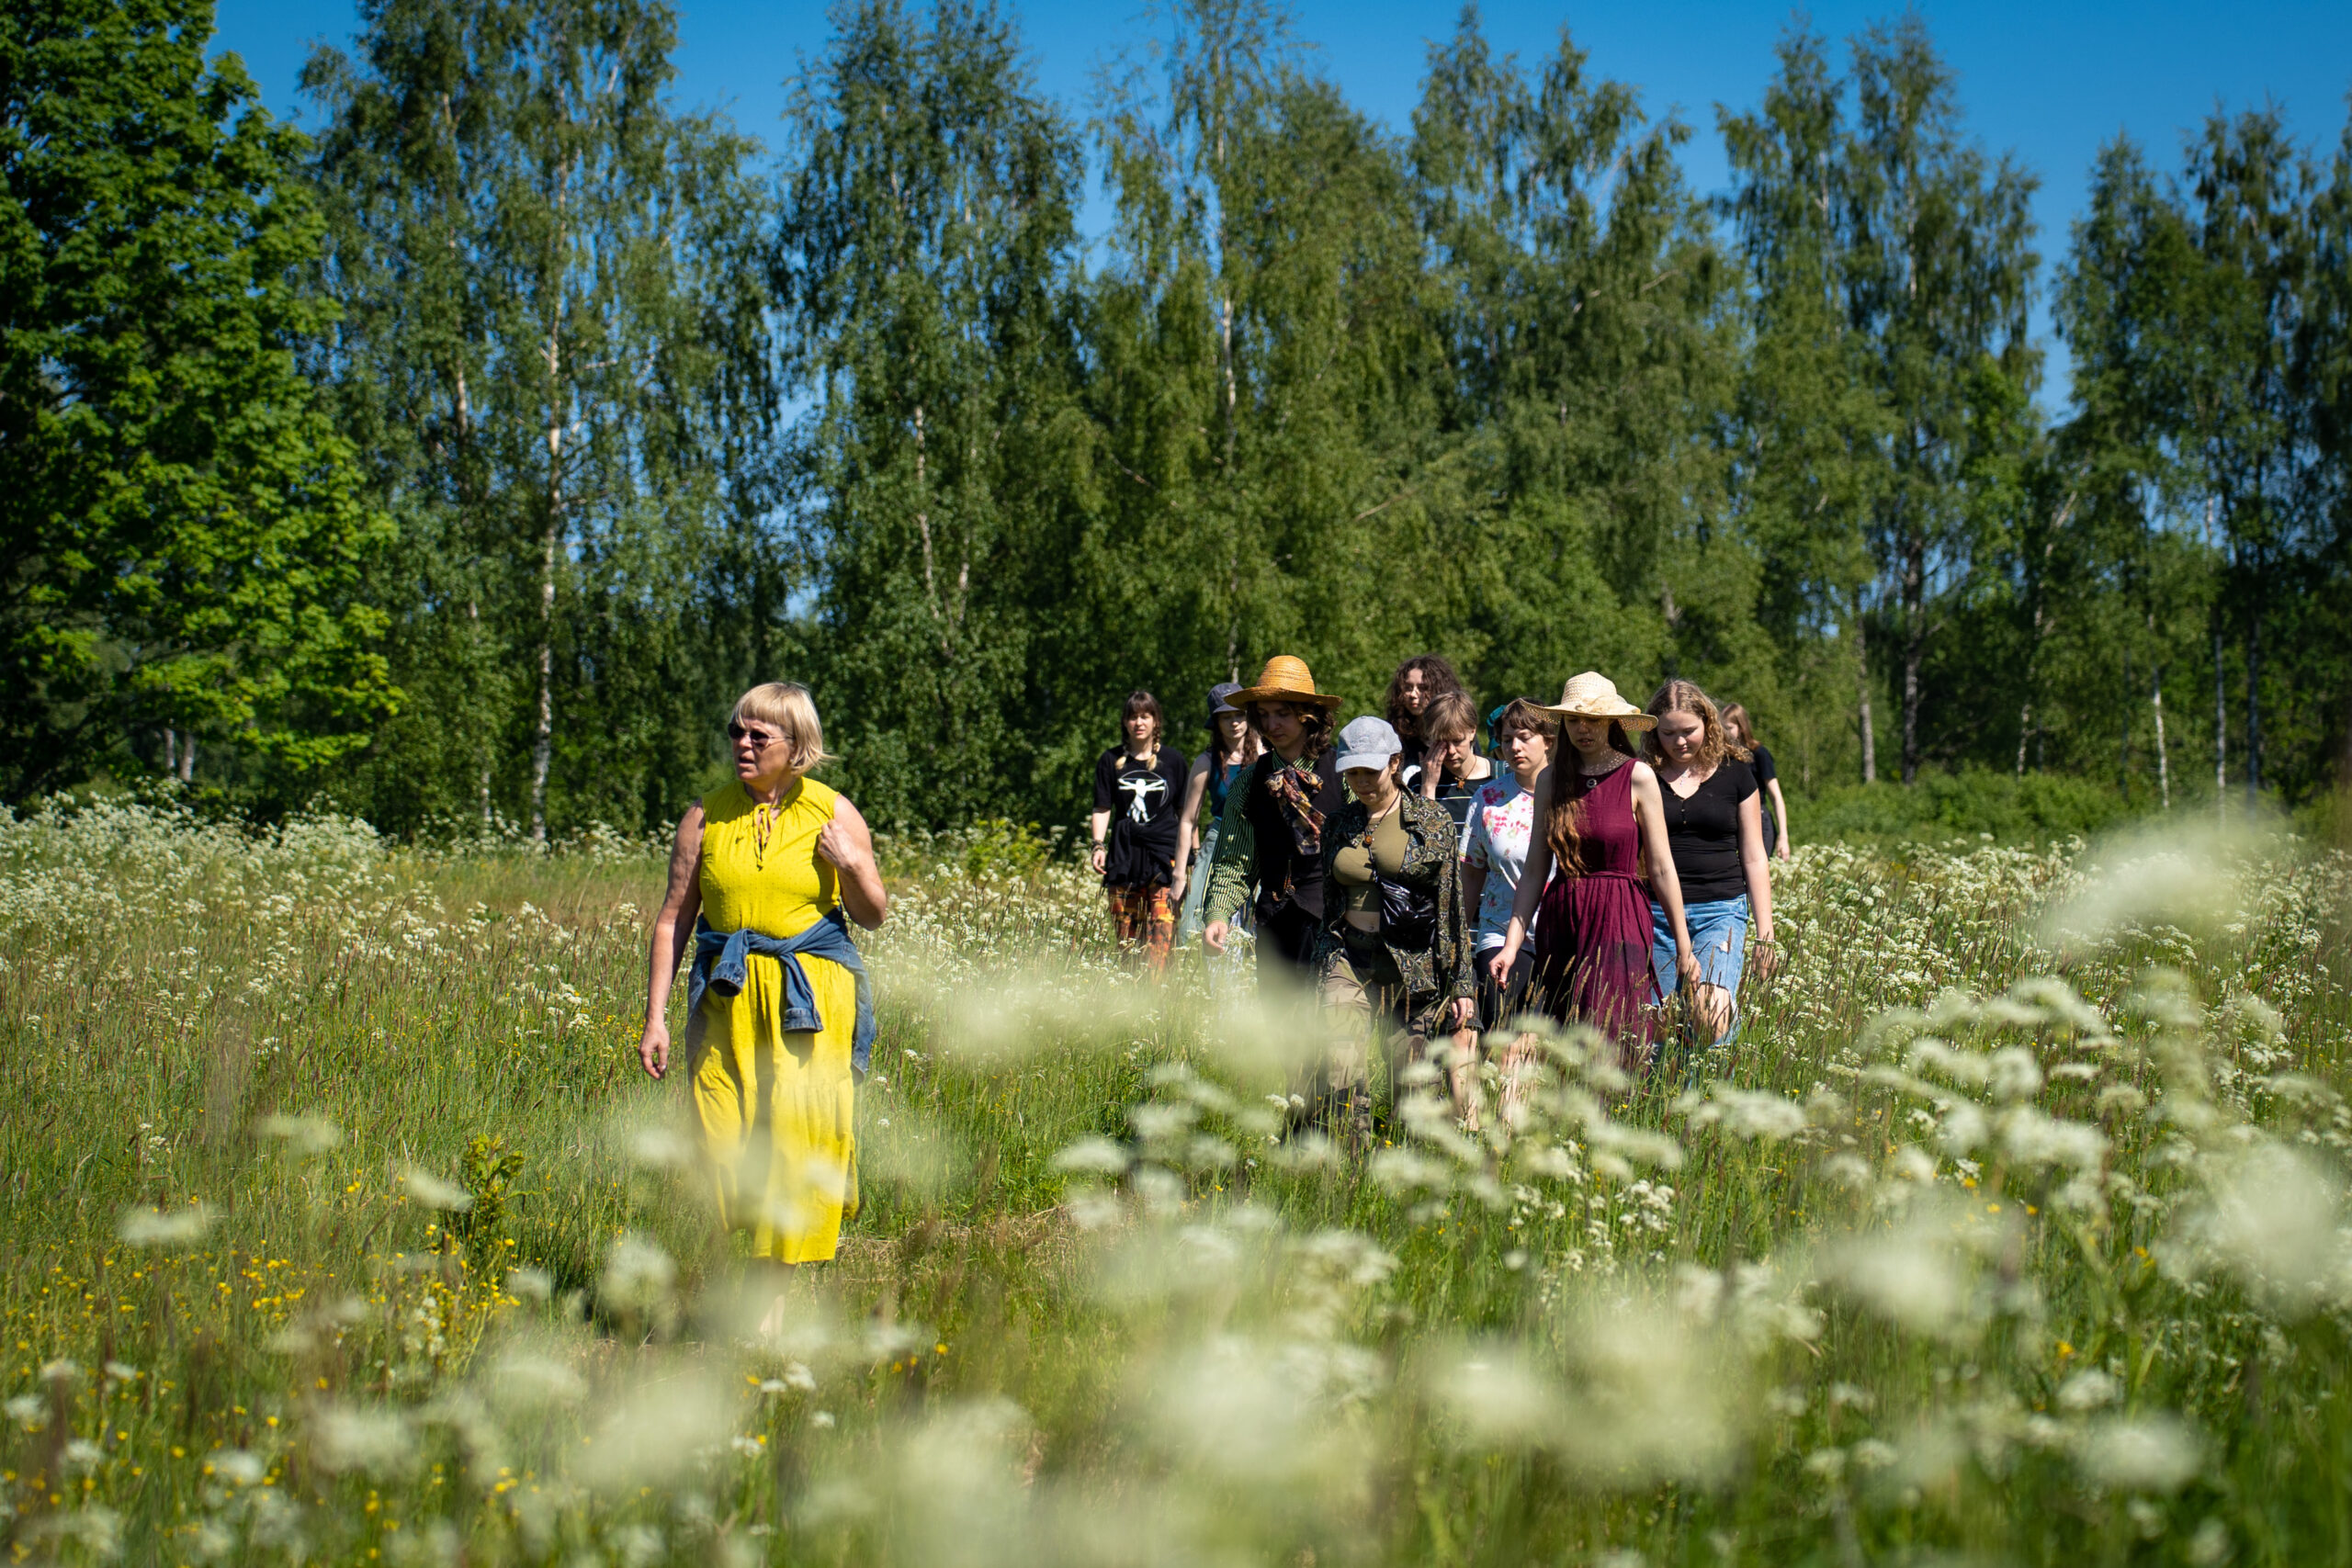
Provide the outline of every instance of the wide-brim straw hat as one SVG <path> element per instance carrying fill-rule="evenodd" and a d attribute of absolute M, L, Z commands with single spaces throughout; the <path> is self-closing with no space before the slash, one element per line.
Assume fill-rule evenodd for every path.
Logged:
<path fill-rule="evenodd" d="M 1278 700 L 1334 709 L 1341 700 L 1337 694 L 1317 693 L 1310 670 L 1304 660 L 1287 655 L 1270 658 L 1254 684 L 1233 693 L 1227 700 L 1236 707 L 1246 707 L 1255 703 Z"/>
<path fill-rule="evenodd" d="M 1541 710 L 1561 718 L 1577 717 L 1616 721 L 1629 730 L 1647 730 L 1655 727 L 1656 718 L 1623 699 L 1611 681 L 1597 672 L 1588 671 L 1574 676 L 1566 683 L 1559 705 L 1540 705 Z"/>

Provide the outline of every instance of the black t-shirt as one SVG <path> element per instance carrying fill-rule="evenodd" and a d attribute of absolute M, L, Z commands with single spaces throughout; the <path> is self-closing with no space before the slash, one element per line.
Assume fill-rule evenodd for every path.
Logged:
<path fill-rule="evenodd" d="M 1113 886 L 1147 886 L 1171 882 L 1180 814 L 1189 771 L 1189 760 L 1182 752 L 1162 746 L 1148 768 L 1120 747 L 1105 751 L 1097 763 L 1093 809 L 1110 814 L 1103 881 Z"/>
<path fill-rule="evenodd" d="M 1746 875 L 1740 861 L 1739 807 L 1758 790 L 1755 774 L 1748 764 L 1727 756 L 1687 800 L 1661 779 L 1660 787 L 1670 850 L 1686 905 L 1727 900 L 1747 893 Z"/>
<path fill-rule="evenodd" d="M 1759 788 L 1774 781 L 1777 777 L 1777 770 L 1770 753 L 1767 749 L 1758 745 L 1751 748 L 1751 766 Z"/>

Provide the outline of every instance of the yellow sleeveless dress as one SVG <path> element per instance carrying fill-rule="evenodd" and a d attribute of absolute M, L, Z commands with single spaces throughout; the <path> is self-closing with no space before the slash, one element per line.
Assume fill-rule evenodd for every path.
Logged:
<path fill-rule="evenodd" d="M 811 956 L 801 959 L 823 1029 L 789 1034 L 781 1029 L 786 1000 L 781 963 L 754 953 L 742 991 L 731 998 L 707 992 L 700 1005 L 701 1035 L 692 1077 L 693 1093 L 725 1224 L 750 1234 L 752 1254 L 793 1264 L 834 1258 L 842 1223 L 857 1210 L 852 1049 L 857 1014 L 854 975 L 834 962 Z M 739 781 L 705 798 L 700 877 L 701 912 L 714 931 L 751 929 L 788 940 L 818 922 L 839 904 L 836 868 L 816 853 L 816 836 L 832 816 L 838 792 L 806 777 L 775 807 L 764 851 L 758 842 L 756 807 Z"/>

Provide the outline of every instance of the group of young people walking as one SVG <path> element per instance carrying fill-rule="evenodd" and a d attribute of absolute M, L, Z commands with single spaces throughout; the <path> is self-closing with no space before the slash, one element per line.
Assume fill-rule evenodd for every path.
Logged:
<path fill-rule="evenodd" d="M 1786 808 L 1738 708 L 1718 708 L 1689 682 L 1669 682 L 1640 710 L 1598 673 L 1571 679 L 1556 705 L 1518 698 L 1486 716 L 1492 749 L 1479 750 L 1476 708 L 1445 660 L 1426 655 L 1399 668 L 1385 712 L 1335 727 L 1337 703 L 1298 658 L 1272 659 L 1254 684 L 1209 691 L 1210 751 L 1191 761 L 1168 745 L 1160 704 L 1139 692 L 1124 705 L 1121 740 L 1098 764 L 1091 848 L 1120 939 L 1157 967 L 1166 964 L 1181 920 L 1195 920 L 1211 955 L 1228 955 L 1250 927 L 1261 972 L 1288 973 L 1316 987 L 1334 1025 L 1308 1110 L 1353 1129 L 1367 1111 L 1367 1043 L 1377 1033 L 1394 1067 L 1437 1044 L 1465 1108 L 1480 1036 L 1531 1010 L 1592 1024 L 1615 1039 L 1629 1068 L 1647 1063 L 1664 998 L 1683 995 L 1700 1037 L 1719 1039 L 1732 1029 L 1751 923 L 1761 968 L 1773 953 L 1768 845 L 1786 852 Z M 755 1269 L 830 1259 L 859 1203 L 854 1111 L 876 1030 L 869 984 L 851 928 L 881 926 L 890 905 L 866 825 L 850 800 L 808 774 L 828 758 L 815 701 L 802 685 L 772 682 L 744 693 L 726 726 L 736 776 L 682 818 L 649 949 L 647 1011 L 637 1051 L 647 1074 L 664 1079 L 673 1067 L 667 1009 L 675 980 L 685 977 L 684 1065 L 722 1224 L 744 1235 Z M 1776 810 L 1760 809 L 1759 776 Z"/>
<path fill-rule="evenodd" d="M 1249 928 L 1261 969 L 1314 987 L 1332 1021 L 1331 1045 L 1306 1106 L 1318 1118 L 1355 1126 L 1368 1111 L 1368 1046 L 1381 1041 L 1391 1075 L 1414 1057 L 1439 1060 L 1466 1116 L 1483 1036 L 1532 1013 L 1589 1025 L 1615 1042 L 1623 1066 L 1638 1074 L 1671 1031 L 1707 1045 L 1733 1034 L 1752 933 L 1759 975 L 1768 976 L 1776 956 L 1768 857 L 1788 854 L 1787 811 L 1772 763 L 1736 705 L 1721 707 L 1691 682 L 1669 680 L 1640 708 L 1597 671 L 1571 678 L 1556 705 L 1520 697 L 1491 709 L 1481 750 L 1476 705 L 1444 659 L 1424 654 L 1398 667 L 1383 714 L 1335 727 L 1338 696 L 1319 690 L 1303 660 L 1276 656 L 1250 687 L 1218 686 L 1209 694 L 1215 750 L 1190 765 L 1164 753 L 1156 699 L 1138 692 L 1125 705 L 1126 737 L 1098 765 L 1094 849 L 1121 939 L 1164 968 L 1184 903 L 1214 960 Z M 1154 910 L 1148 929 L 1131 912 Z"/>

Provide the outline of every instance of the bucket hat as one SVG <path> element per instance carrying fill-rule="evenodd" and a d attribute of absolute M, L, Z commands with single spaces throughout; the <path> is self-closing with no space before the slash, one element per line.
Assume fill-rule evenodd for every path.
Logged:
<path fill-rule="evenodd" d="M 1233 693 L 1227 700 L 1237 707 L 1246 707 L 1255 703 L 1276 700 L 1335 709 L 1341 700 L 1337 694 L 1317 693 L 1310 670 L 1305 661 L 1293 656 L 1279 655 L 1268 660 L 1256 683 Z"/>
<path fill-rule="evenodd" d="M 1228 682 L 1216 684 L 1208 690 L 1208 715 L 1212 722 L 1222 715 L 1241 713 L 1240 709 L 1233 703 L 1233 696 L 1242 689 L 1238 682 Z"/>
<path fill-rule="evenodd" d="M 1656 720 L 1645 711 L 1624 700 L 1611 681 L 1595 671 L 1578 673 L 1566 682 L 1559 704 L 1541 705 L 1542 710 L 1562 718 L 1575 717 L 1615 720 L 1630 731 L 1645 731 L 1655 727 Z"/>

